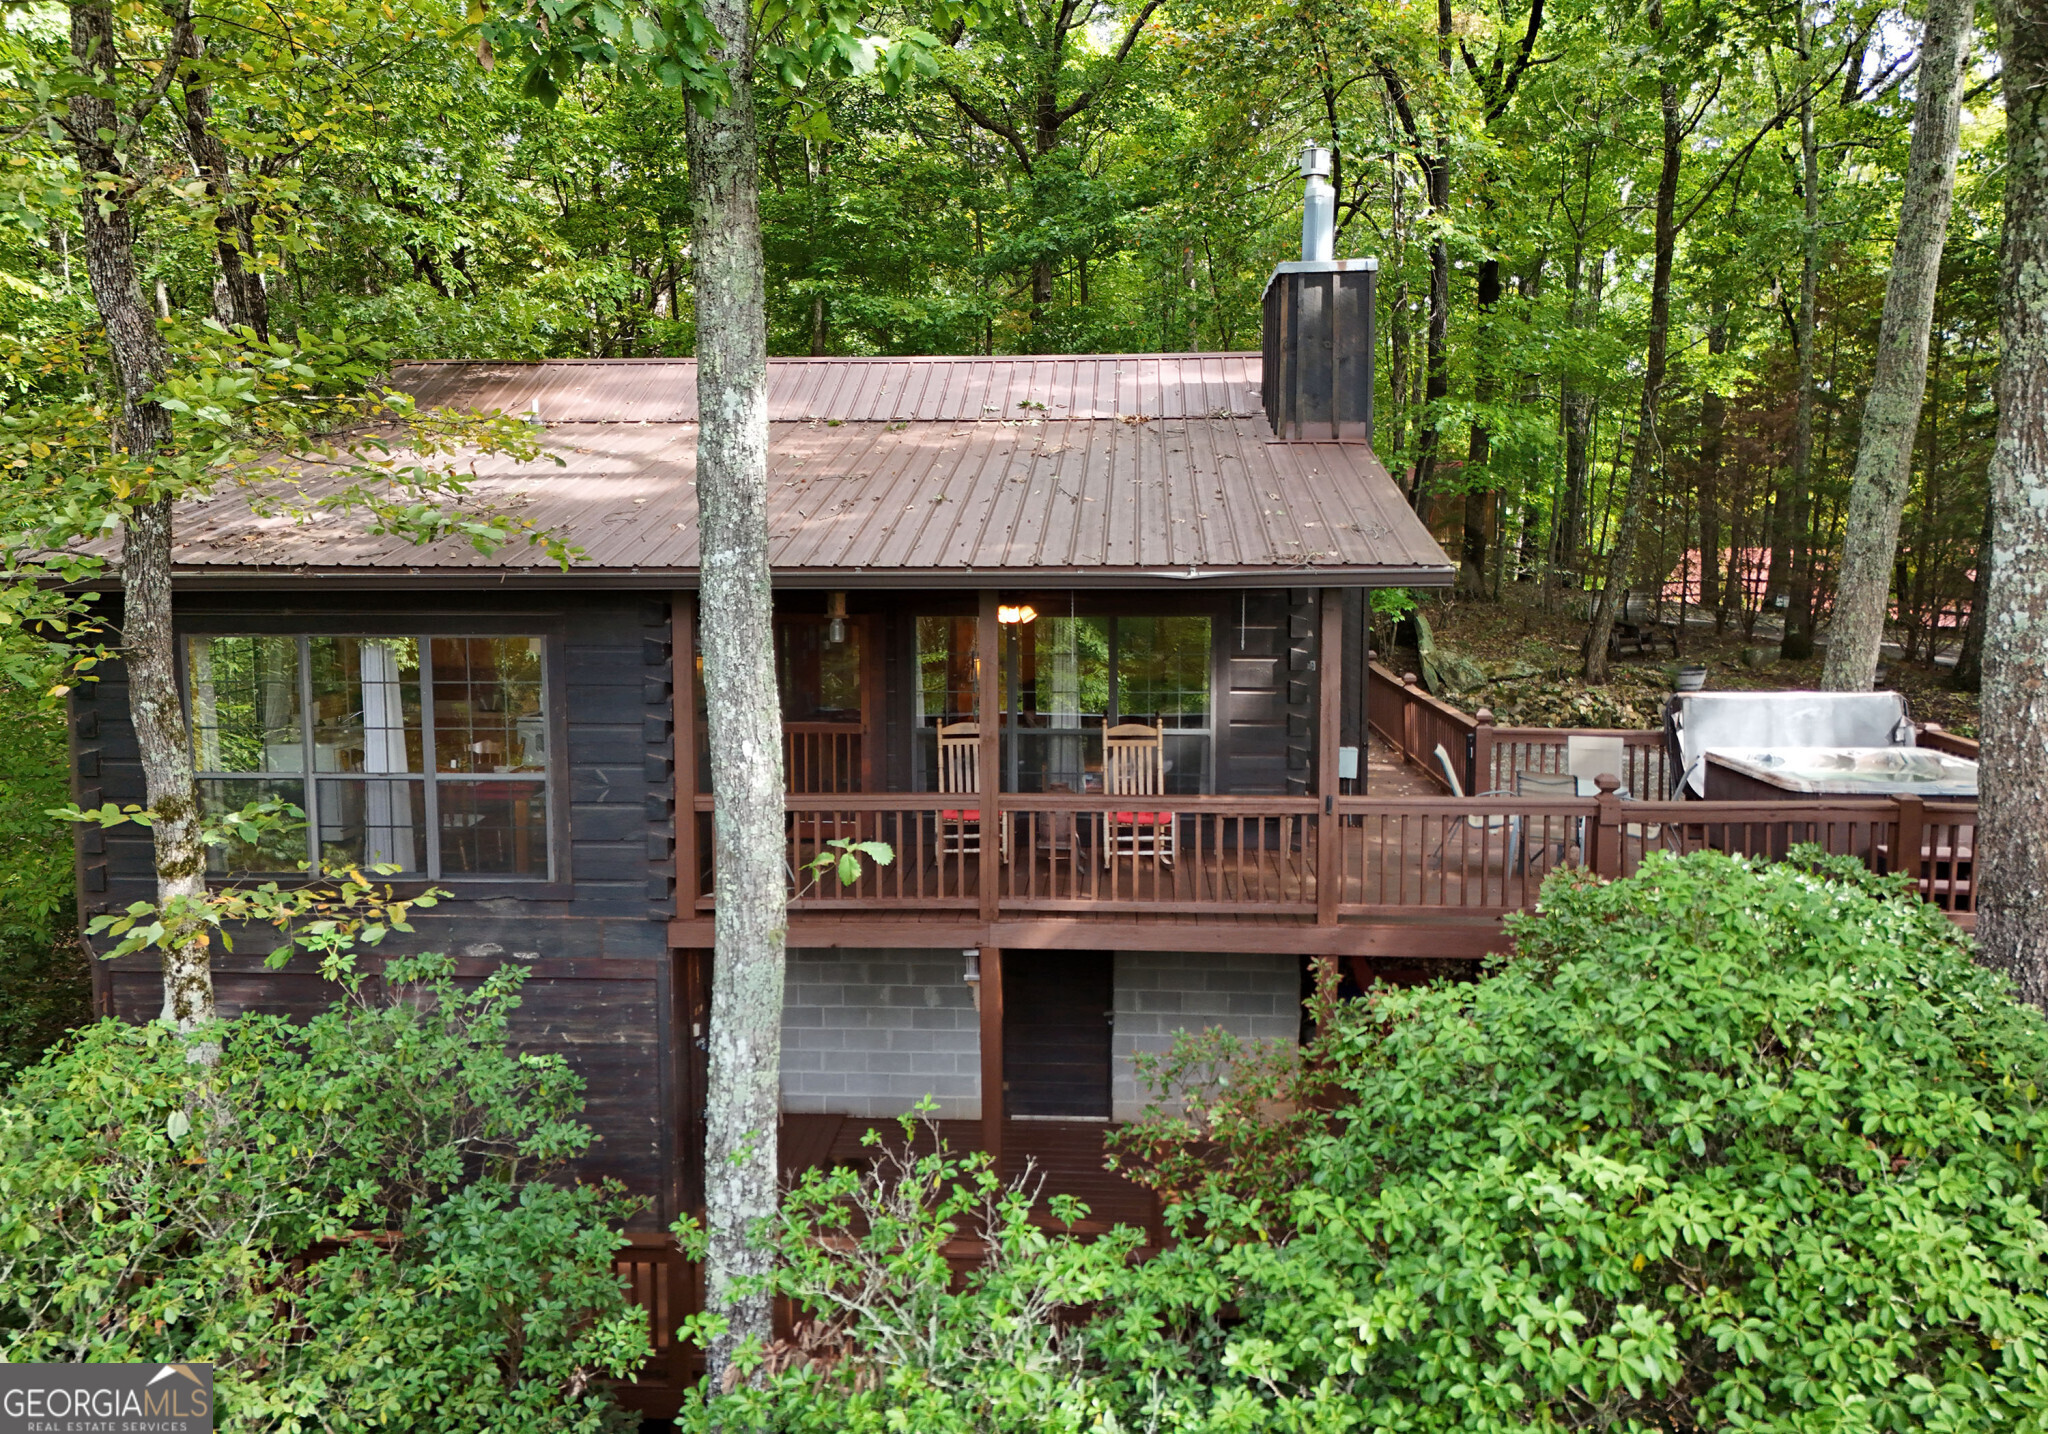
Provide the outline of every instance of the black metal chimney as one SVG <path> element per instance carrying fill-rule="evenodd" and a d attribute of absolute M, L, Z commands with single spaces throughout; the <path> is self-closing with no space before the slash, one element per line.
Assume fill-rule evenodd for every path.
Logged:
<path fill-rule="evenodd" d="M 1311 143 L 1304 151 L 1300 170 L 1305 181 L 1302 260 L 1277 264 L 1264 293 L 1262 392 L 1264 409 L 1279 439 L 1372 441 L 1377 258 L 1334 260 L 1334 193 L 1329 182 L 1330 154 Z"/>

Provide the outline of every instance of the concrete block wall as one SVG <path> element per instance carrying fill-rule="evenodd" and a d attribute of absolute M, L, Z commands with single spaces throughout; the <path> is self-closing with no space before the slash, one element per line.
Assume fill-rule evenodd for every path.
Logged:
<path fill-rule="evenodd" d="M 899 1115 L 930 1094 L 941 1118 L 980 1118 L 978 1014 L 958 950 L 795 950 L 789 952 L 783 1026 L 782 1100 L 785 1111 L 877 1118 Z M 1178 1031 L 1218 1027 L 1249 1040 L 1296 1041 L 1300 1022 L 1300 956 L 1258 953 L 1115 953 L 1111 1088 L 1113 1119 L 1126 1120 L 1140 1116 L 1149 1097 L 1136 1078 L 1135 1055 L 1166 1052 Z"/>
<path fill-rule="evenodd" d="M 1164 1053 L 1180 1031 L 1221 1028 L 1243 1039 L 1296 1043 L 1301 1021 L 1301 956 L 1288 954 L 1119 952 L 1116 956 L 1114 987 L 1115 1019 L 1112 1046 L 1112 1118 L 1122 1122 L 1140 1117 L 1151 1095 L 1138 1081 L 1134 1057 L 1140 1053 Z"/>
<path fill-rule="evenodd" d="M 958 950 L 884 950 L 792 949 L 788 957 L 783 1025 L 782 1100 L 785 1111 L 889 1118 L 911 1110 L 922 1096 L 933 1096 L 940 1118 L 980 1118 L 979 1027 L 972 987 L 963 981 L 964 959 Z"/>

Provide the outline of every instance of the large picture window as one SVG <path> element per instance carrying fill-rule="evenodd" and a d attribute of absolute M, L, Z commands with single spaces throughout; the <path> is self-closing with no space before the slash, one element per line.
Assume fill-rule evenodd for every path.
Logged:
<path fill-rule="evenodd" d="M 203 805 L 210 812 L 235 810 L 264 797 L 288 801 L 306 811 L 305 828 L 210 850 L 209 871 L 218 875 L 297 871 L 303 864 L 384 866 L 420 878 L 549 878 L 548 751 L 542 639 L 537 637 L 319 636 L 204 635 L 187 638 L 186 657 L 192 753 Z"/>
<path fill-rule="evenodd" d="M 1067 616 L 1032 614 L 1028 620 L 1003 625 L 999 682 L 1005 790 L 1025 792 L 1100 790 L 1104 728 L 1122 723 L 1141 723 L 1162 729 L 1168 793 L 1193 794 L 1209 790 L 1213 729 L 1211 622 L 1206 616 Z M 975 619 L 920 617 L 916 623 L 918 675 L 916 718 L 925 785 L 934 781 L 937 745 L 929 738 L 940 724 L 975 719 L 979 665 Z"/>

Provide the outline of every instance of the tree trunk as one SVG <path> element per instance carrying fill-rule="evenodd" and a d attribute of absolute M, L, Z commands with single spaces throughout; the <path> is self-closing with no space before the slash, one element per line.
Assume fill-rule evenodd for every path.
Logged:
<path fill-rule="evenodd" d="M 269 337 L 267 299 L 260 277 L 246 265 L 253 243 L 253 218 L 247 206 L 232 202 L 232 177 L 225 148 L 213 128 L 210 86 L 202 82 L 188 65 L 182 84 L 188 153 L 199 176 L 205 180 L 208 194 L 215 204 L 216 251 L 221 272 L 221 296 L 225 301 L 216 316 L 229 327 L 248 326 L 266 341 Z M 204 58 L 203 42 L 195 34 L 186 41 L 185 56 L 189 62 Z"/>
<path fill-rule="evenodd" d="M 1440 114 L 1436 119 L 1437 136 L 1436 151 L 1426 168 L 1427 193 L 1434 232 L 1430 252 L 1430 305 L 1426 343 L 1426 386 L 1417 445 L 1417 460 L 1410 495 L 1411 505 L 1426 523 L 1430 521 L 1442 402 L 1448 395 L 1449 381 L 1447 359 L 1450 263 L 1447 230 L 1449 222 L 1449 168 L 1447 122 Z M 1438 0 L 1438 62 L 1447 82 L 1452 73 L 1453 14 L 1450 0 Z"/>
<path fill-rule="evenodd" d="M 1491 549 L 1498 528 L 1498 494 L 1485 474 L 1491 451 L 1491 434 L 1484 417 L 1474 420 L 1470 432 L 1466 467 L 1461 565 L 1456 587 L 1465 594 L 1477 596 L 1486 593 Z M 1474 406 L 1482 409 L 1496 398 L 1500 379 L 1489 355 L 1489 338 L 1484 329 L 1475 355 Z M 1477 285 L 1477 306 L 1483 324 L 1491 315 L 1503 291 L 1499 259 L 1490 257 L 1481 262 Z"/>
<path fill-rule="evenodd" d="M 1605 579 L 1586 639 L 1583 673 L 1586 682 L 1604 684 L 1608 679 L 1607 645 L 1626 590 L 1647 491 L 1661 456 L 1656 419 L 1668 365 L 1671 281 L 1676 235 L 1675 203 L 1683 149 L 1679 86 L 1667 77 L 1660 84 L 1663 143 L 1655 212 L 1654 253 L 1646 361 L 1637 435 L 1620 521 L 1609 554 Z M 1664 27 L 1661 0 L 1652 0 L 1650 15 L 1652 27 L 1661 32 Z"/>
<path fill-rule="evenodd" d="M 1568 384 L 1561 390 L 1564 410 L 1566 479 L 1563 517 L 1554 547 L 1556 567 L 1571 574 L 1576 588 L 1582 584 L 1581 551 L 1584 541 L 1593 456 L 1592 426 L 1596 401 L 1590 393 Z M 1582 331 L 1597 325 L 1604 285 L 1605 252 L 1595 253 L 1590 275 L 1586 276 L 1583 300 L 1578 294 L 1580 266 L 1584 260 L 1581 250 L 1575 249 L 1568 282 L 1574 293 L 1569 312 L 1573 330 Z"/>
<path fill-rule="evenodd" d="M 120 561 L 123 590 L 123 655 L 149 810 L 160 908 L 204 897 L 204 852 L 198 837 L 198 805 L 176 675 L 171 589 L 172 499 L 143 497 L 125 517 Z M 169 367 L 162 339 L 143 297 L 135 260 L 133 213 L 120 199 L 103 208 L 90 188 L 80 206 L 87 273 L 122 393 L 115 440 L 132 461 L 145 462 L 168 447 L 173 433 L 169 413 L 149 397 Z M 103 2 L 75 5 L 70 13 L 73 61 L 103 81 L 103 94 L 80 93 L 70 102 L 75 151 L 84 176 L 109 175 L 126 188 L 123 117 L 115 100 L 117 68 L 113 6 Z M 164 986 L 162 1018 L 188 1033 L 212 1021 L 215 1013 L 208 949 L 201 928 L 173 920 L 160 946 Z M 199 1046 L 194 1058 L 211 1059 L 212 1047 Z"/>
<path fill-rule="evenodd" d="M 1974 6 L 1969 0 L 1930 0 L 1916 83 L 1918 90 L 1916 118 L 1873 375 L 1861 427 L 1822 687 L 1834 691 L 1862 691 L 1873 686 L 1883 634 L 1890 578 L 1909 481 L 1912 450 L 1927 384 L 1930 329 L 1956 174 L 1961 89 Z"/>
<path fill-rule="evenodd" d="M 1790 661 L 1811 658 L 1814 648 L 1811 590 L 1810 506 L 1813 498 L 1813 432 L 1815 397 L 1814 345 L 1820 234 L 1818 150 L 1811 93 L 1799 108 L 1804 203 L 1800 287 L 1794 326 L 1798 386 L 1788 508 L 1784 518 L 1791 577 L 1781 645 L 1782 656 Z M 1802 59 L 1810 49 L 1807 25 L 1801 0 L 1800 37 Z"/>
<path fill-rule="evenodd" d="M 700 422 L 696 475 L 700 537 L 700 604 L 714 808 L 715 916 L 705 1161 L 707 1227 L 706 1308 L 728 1322 L 706 1353 L 709 1389 L 720 1391 L 741 1341 L 771 1339 L 771 1299 L 765 1291 L 740 1292 L 734 1282 L 767 1274 L 771 1257 L 749 1232 L 776 1211 L 780 1044 L 787 900 L 783 840 L 783 760 L 772 647 L 772 601 L 767 549 L 767 439 L 764 272 L 758 205 L 758 134 L 751 69 L 754 22 L 748 0 L 708 0 L 704 13 L 718 32 L 733 85 L 728 105 L 691 107 L 688 123 Z M 677 652 L 679 673 L 690 659 Z"/>
<path fill-rule="evenodd" d="M 2036 0 L 1997 0 L 2008 139 L 2001 269 L 2002 353 L 1998 384 L 1999 415 L 1991 472 L 1994 527 L 1984 649 L 1983 754 L 1980 807 L 1978 951 L 1982 962 L 2011 976 L 2022 999 L 2048 1007 L 2048 20 Z"/>
<path fill-rule="evenodd" d="M 1721 557 L 1723 538 L 1721 476 L 1726 432 L 1726 400 L 1717 388 L 1718 367 L 1709 376 L 1701 401 L 1700 470 L 1698 480 L 1700 555 L 1699 603 L 1713 609 L 1717 634 L 1725 630 L 1728 609 L 1722 599 Z M 1716 358 L 1726 354 L 1729 340 L 1725 304 L 1718 304 L 1708 330 L 1708 353 Z M 1730 550 L 1731 567 L 1736 555 Z"/>

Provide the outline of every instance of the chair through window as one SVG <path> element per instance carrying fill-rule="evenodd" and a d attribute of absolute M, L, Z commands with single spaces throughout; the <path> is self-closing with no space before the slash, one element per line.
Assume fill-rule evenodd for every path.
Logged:
<path fill-rule="evenodd" d="M 1109 728 L 1104 734 L 1104 790 L 1109 797 L 1160 797 L 1164 795 L 1163 729 L 1139 723 L 1128 723 Z M 1103 856 L 1105 867 L 1117 856 L 1152 856 L 1169 866 L 1175 858 L 1176 816 L 1172 811 L 1134 809 L 1108 811 Z"/>

